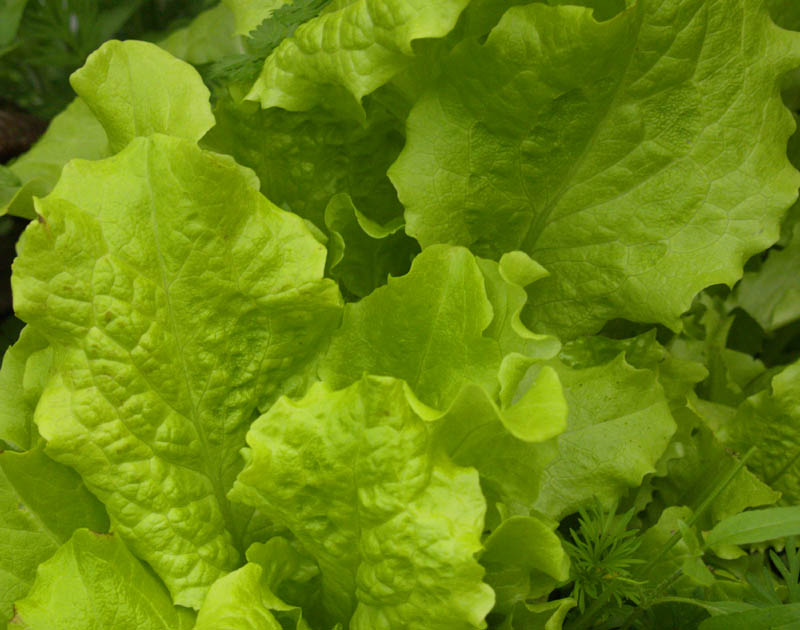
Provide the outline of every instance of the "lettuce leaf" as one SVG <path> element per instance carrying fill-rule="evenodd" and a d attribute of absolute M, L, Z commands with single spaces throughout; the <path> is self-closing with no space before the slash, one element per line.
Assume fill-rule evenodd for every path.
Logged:
<path fill-rule="evenodd" d="M 333 0 L 320 16 L 299 27 L 292 37 L 284 40 L 266 61 L 260 76 L 246 98 L 258 101 L 263 108 L 278 107 L 292 111 L 306 111 L 317 105 L 323 105 L 361 120 L 365 115 L 360 100 L 386 83 L 411 62 L 414 53 L 412 43 L 418 39 L 443 37 L 453 29 L 460 14 L 470 0 L 442 0 L 432 3 L 421 0 Z"/>
<path fill-rule="evenodd" d="M 13 616 L 12 604 L 27 595 L 34 581 L 38 567 L 55 553 L 61 545 L 69 540 L 74 530 L 84 527 L 97 531 L 108 531 L 108 518 L 102 504 L 88 492 L 78 475 L 72 470 L 53 461 L 39 447 L 24 453 L 0 452 L 0 528 L 4 532 L 0 549 L 0 624 Z"/>
<path fill-rule="evenodd" d="M 389 173 L 406 208 L 407 229 L 424 247 L 440 241 L 468 246 L 479 255 L 495 258 L 508 251 L 521 248 L 552 274 L 530 287 L 526 324 L 568 338 L 597 331 L 606 321 L 618 317 L 678 327 L 678 318 L 699 290 L 711 284 L 736 282 L 744 260 L 777 240 L 780 217 L 796 197 L 800 177 L 786 159 L 786 142 L 795 126 L 778 93 L 780 76 L 800 63 L 800 41 L 795 34 L 776 29 L 762 5 L 740 1 L 670 0 L 666 2 L 640 0 L 609 21 L 596 22 L 589 9 L 532 4 L 509 9 L 483 45 L 465 40 L 446 61 L 437 84 L 415 104 L 407 123 L 408 143 Z"/>
<path fill-rule="evenodd" d="M 323 576 L 323 600 L 332 620 L 349 620 L 353 630 L 478 628 L 495 601 L 491 589 L 482 582 L 483 570 L 473 556 L 479 550 L 485 507 L 475 471 L 453 465 L 439 449 L 427 418 L 430 411 L 413 398 L 404 382 L 385 377 L 365 377 L 347 388 L 335 391 L 323 384 L 315 384 L 302 400 L 281 399 L 253 424 L 248 434 L 247 464 L 237 480 L 230 498 L 259 508 L 288 528 L 317 560 Z"/>
<path fill-rule="evenodd" d="M 238 453 L 254 408 L 303 372 L 330 328 L 338 322 L 340 298 L 333 282 L 322 279 L 326 253 L 299 218 L 279 210 L 254 190 L 251 175 L 226 157 L 204 152 L 188 140 L 158 135 L 135 140 L 119 155 L 97 162 L 71 162 L 51 195 L 36 204 L 42 219 L 31 224 L 20 242 L 13 280 L 17 313 L 54 346 L 54 369 L 34 417 L 51 456 L 79 471 L 92 491 L 106 504 L 115 529 L 165 581 L 178 604 L 198 607 L 213 580 L 238 565 L 249 519 L 232 508 L 224 496 L 241 466 Z"/>

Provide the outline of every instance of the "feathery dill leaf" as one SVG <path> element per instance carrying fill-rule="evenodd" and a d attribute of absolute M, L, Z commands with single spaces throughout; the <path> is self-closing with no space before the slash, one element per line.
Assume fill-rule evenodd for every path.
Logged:
<path fill-rule="evenodd" d="M 582 507 L 579 511 L 579 530 L 569 529 L 572 541 L 563 543 L 572 561 L 574 584 L 571 596 L 578 602 L 579 611 L 583 611 L 588 600 L 594 600 L 607 593 L 620 605 L 626 600 L 637 602 L 640 588 L 644 583 L 633 579 L 631 567 L 644 562 L 634 557 L 641 541 L 637 529 L 627 529 L 634 513 L 633 509 L 617 516 L 615 508 L 607 512 L 598 502 L 587 509 Z"/>

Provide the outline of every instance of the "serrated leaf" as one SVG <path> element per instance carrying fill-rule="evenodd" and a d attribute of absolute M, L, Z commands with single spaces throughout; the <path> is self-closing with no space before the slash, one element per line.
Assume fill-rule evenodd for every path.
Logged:
<path fill-rule="evenodd" d="M 305 111 L 319 104 L 341 112 L 351 117 L 363 119 L 362 98 L 386 83 L 411 62 L 414 54 L 412 42 L 418 39 L 443 37 L 453 29 L 460 14 L 469 0 L 443 0 L 433 3 L 422 0 L 356 0 L 332 3 L 323 14 L 298 28 L 292 37 L 283 41 L 265 63 L 262 72 L 246 98 L 260 102 L 263 108 L 280 107 L 292 111 Z"/>
<path fill-rule="evenodd" d="M 800 177 L 786 159 L 786 142 L 795 127 L 778 91 L 781 75 L 800 63 L 800 38 L 775 28 L 761 3 L 696 0 L 640 0 L 612 19 L 597 23 L 589 9 L 532 4 L 509 9 L 483 45 L 465 40 L 446 61 L 438 83 L 417 102 L 408 119 L 408 143 L 389 173 L 406 208 L 407 231 L 424 245 L 443 242 L 465 245 L 480 255 L 493 258 L 519 248 L 547 268 L 551 276 L 531 286 L 526 324 L 568 338 L 597 331 L 608 319 L 623 318 L 675 327 L 697 291 L 713 283 L 734 283 L 740 276 L 743 261 L 777 240 L 780 217 L 796 197 Z"/>

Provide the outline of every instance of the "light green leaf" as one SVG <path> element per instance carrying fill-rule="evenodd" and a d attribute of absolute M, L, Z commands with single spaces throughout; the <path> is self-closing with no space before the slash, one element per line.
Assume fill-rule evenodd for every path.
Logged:
<path fill-rule="evenodd" d="M 699 626 L 699 630 L 793 630 L 800 626 L 800 602 L 778 606 L 773 606 L 734 613 L 730 614 L 711 617 L 703 621 Z"/>
<path fill-rule="evenodd" d="M 194 65 L 199 65 L 219 60 L 225 57 L 243 53 L 244 49 L 242 45 L 241 38 L 235 35 L 234 13 L 223 2 L 216 6 L 201 13 L 195 17 L 189 25 L 173 32 L 166 38 L 158 42 L 159 46 L 174 56 Z"/>
<path fill-rule="evenodd" d="M 107 42 L 88 57 L 84 66 L 71 75 L 70 81 L 76 92 L 87 104 L 105 129 L 112 152 L 118 152 L 136 137 L 162 133 L 197 141 L 215 124 L 209 101 L 210 95 L 198 73 L 188 64 L 179 60 L 152 43 L 131 40 Z"/>
<path fill-rule="evenodd" d="M 19 188 L 5 186 L 0 197 L 0 213 L 9 213 L 29 218 L 34 218 L 33 197 L 47 195 L 56 183 L 65 164 L 72 159 L 100 159 L 120 150 L 134 137 L 159 132 L 198 140 L 215 124 L 208 101 L 209 93 L 196 71 L 189 65 L 176 59 L 153 44 L 134 41 L 110 41 L 89 56 L 86 64 L 71 76 L 72 85 L 80 96 L 52 121 L 48 129 L 32 149 L 10 165 L 9 170 L 22 182 Z"/>
<path fill-rule="evenodd" d="M 121 154 L 98 162 L 71 162 L 52 194 L 37 204 L 42 220 L 32 223 L 20 241 L 12 282 L 17 313 L 54 345 L 54 370 L 34 418 L 53 458 L 75 468 L 107 507 L 115 529 L 165 582 L 179 605 L 199 607 L 210 584 L 238 565 L 250 515 L 233 510 L 224 496 L 241 466 L 238 451 L 257 404 L 277 395 L 304 372 L 340 315 L 340 298 L 333 282 L 322 279 L 326 252 L 298 217 L 279 210 L 253 189 L 251 174 L 227 157 L 205 152 L 188 140 L 159 135 L 134 140 Z"/>
<path fill-rule="evenodd" d="M 624 339 L 611 338 L 600 335 L 581 337 L 565 344 L 558 358 L 570 367 L 578 369 L 598 366 L 609 362 L 624 352 L 626 362 L 637 369 L 648 369 L 657 373 L 659 382 L 663 388 L 673 412 L 685 408 L 687 403 L 687 398 L 694 390 L 696 385 L 709 375 L 702 362 L 677 357 L 658 342 L 656 329 L 652 329 L 644 333 Z"/>
<path fill-rule="evenodd" d="M 76 99 L 61 113 L 52 120 L 46 132 L 32 148 L 10 165 L 9 170 L 21 181 L 21 188 L 8 188 L 5 198 L 0 197 L 0 214 L 8 213 L 28 218 L 34 218 L 33 197 L 46 195 L 56 183 L 63 167 L 68 161 L 75 158 L 88 159 L 98 159 L 110 155 L 107 137 L 103 128 L 91 111 L 81 99 Z"/>
<path fill-rule="evenodd" d="M 731 516 L 718 524 L 706 535 L 706 542 L 709 546 L 726 545 L 738 545 L 764 542 L 784 537 L 800 535 L 800 505 L 789 507 L 777 507 L 747 511 Z"/>
<path fill-rule="evenodd" d="M 274 537 L 265 544 L 255 543 L 247 552 L 248 564 L 215 582 L 198 614 L 197 623 L 194 630 L 280 630 L 284 627 L 277 618 L 285 619 L 295 630 L 308 630 L 310 626 L 304 621 L 301 609 L 287 604 L 274 593 L 284 580 L 300 575 L 307 569 L 303 567 L 304 559 L 283 537 Z"/>
<path fill-rule="evenodd" d="M 485 581 L 494 589 L 496 596 L 495 610 L 502 611 L 510 609 L 519 602 L 547 595 L 560 582 L 565 582 L 569 577 L 569 557 L 563 549 L 559 538 L 553 531 L 557 523 L 547 523 L 538 517 L 512 516 L 497 527 L 484 542 L 484 551 L 480 559 L 482 564 L 487 570 Z"/>
<path fill-rule="evenodd" d="M 435 3 L 424 0 L 345 0 L 331 3 L 321 15 L 298 28 L 292 37 L 282 42 L 266 61 L 260 76 L 246 98 L 260 102 L 263 108 L 279 107 L 292 111 L 306 111 L 317 105 L 323 105 L 362 119 L 361 99 L 384 84 L 413 61 L 414 51 L 411 43 L 418 39 L 443 37 L 451 31 L 469 0 L 439 0 Z"/>
<path fill-rule="evenodd" d="M 499 344 L 483 335 L 493 318 L 492 308 L 486 296 L 482 274 L 472 255 L 464 248 L 439 246 L 426 249 L 415 258 L 408 274 L 399 278 L 390 278 L 387 286 L 379 288 L 359 302 L 345 306 L 342 326 L 333 339 L 319 370 L 321 377 L 338 389 L 359 380 L 364 373 L 391 376 L 405 380 L 424 403 L 440 409 L 447 408 L 464 384 L 471 382 L 484 386 L 491 395 L 496 392 L 497 373 L 502 359 Z"/>
<path fill-rule="evenodd" d="M 513 406 L 500 408 L 490 399 L 484 389 L 474 384 L 464 387 L 451 405 L 438 421 L 437 432 L 439 442 L 455 463 L 476 468 L 481 476 L 481 483 L 489 503 L 502 502 L 511 515 L 528 515 L 539 494 L 542 472 L 558 453 L 555 437 L 563 431 L 566 425 L 567 407 L 558 377 L 551 368 L 545 367 L 539 372 L 531 385 Z"/>
<path fill-rule="evenodd" d="M 726 426 L 726 442 L 728 446 L 743 452 L 753 445 L 757 446 L 757 450 L 747 464 L 766 483 L 783 493 L 783 500 L 794 505 L 800 500 L 800 360 L 784 369 L 771 380 L 771 386 L 747 399 L 739 408 L 733 421 Z"/>
<path fill-rule="evenodd" d="M 596 497 L 605 504 L 611 504 L 630 488 L 639 486 L 644 476 L 655 471 L 655 465 L 665 450 L 676 428 L 663 391 L 652 371 L 634 369 L 621 355 L 613 361 L 601 366 L 577 370 L 556 364 L 556 370 L 563 386 L 568 409 L 566 431 L 557 438 L 559 455 L 544 471 L 542 490 L 535 505 L 536 509 L 553 518 L 560 519 Z"/>
<path fill-rule="evenodd" d="M 368 105 L 368 120 L 365 126 L 343 121 L 318 112 L 296 113 L 275 109 L 261 111 L 254 103 L 235 104 L 227 100 L 220 100 L 215 109 L 217 124 L 204 139 L 204 146 L 218 152 L 230 154 L 240 163 L 253 169 L 260 179 L 262 193 L 273 201 L 312 221 L 321 229 L 325 229 L 324 212 L 331 198 L 338 193 L 348 193 L 357 208 L 370 219 L 383 224 L 397 219 L 404 211 L 385 172 L 401 150 L 403 142 L 402 124 L 377 105 Z"/>
<path fill-rule="evenodd" d="M 738 0 L 640 0 L 611 20 L 595 22 L 589 9 L 532 4 L 509 9 L 483 45 L 466 41 L 451 54 L 436 86 L 418 101 L 408 119 L 406 147 L 389 173 L 406 208 L 407 231 L 425 247 L 438 241 L 468 246 L 479 255 L 496 258 L 504 252 L 521 248 L 552 274 L 529 288 L 530 301 L 525 323 L 566 338 L 595 331 L 613 317 L 676 326 L 697 291 L 711 284 L 736 282 L 745 259 L 776 241 L 780 216 L 795 199 L 800 178 L 786 158 L 786 142 L 793 129 L 792 118 L 780 101 L 779 76 L 800 63 L 800 38 L 773 25 L 762 4 Z"/>
<path fill-rule="evenodd" d="M 399 276 L 408 272 L 412 259 L 419 250 L 417 243 L 404 234 L 402 218 L 398 217 L 385 225 L 381 225 L 364 216 L 354 205 L 349 195 L 342 194 L 332 197 L 325 211 L 325 224 L 331 236 L 327 268 L 329 276 L 339 281 L 351 294 L 360 298 L 368 295 L 377 287 L 385 284 L 388 276 Z"/>
<path fill-rule="evenodd" d="M 207 597 L 198 614 L 197 623 L 194 630 L 281 630 L 281 626 L 270 611 L 270 607 L 261 601 L 262 593 L 261 577 L 263 572 L 261 567 L 254 563 L 248 563 L 243 567 L 217 580 L 211 587 Z"/>
<path fill-rule="evenodd" d="M 103 507 L 86 489 L 80 478 L 74 471 L 53 461 L 38 448 L 24 453 L 0 452 L 0 531 L 4 532 L 0 538 L 0 624 L 11 617 L 13 602 L 25 596 L 33 583 L 37 567 L 51 556 L 72 534 L 75 529 L 85 526 L 99 532 L 108 529 L 108 518 Z"/>
<path fill-rule="evenodd" d="M 82 528 L 48 560 L 40 566 L 33 589 L 25 599 L 17 603 L 17 614 L 9 626 L 35 630 L 103 630 L 111 628 L 146 630 L 190 630 L 193 626 L 194 616 L 190 611 L 174 607 L 165 588 L 128 550 L 120 539 L 113 535 L 94 533 Z"/>
<path fill-rule="evenodd" d="M 437 449 L 427 417 L 431 412 L 414 399 L 403 382 L 391 378 L 367 377 L 338 392 L 319 382 L 299 402 L 283 398 L 254 422 L 248 436 L 247 464 L 231 492 L 231 498 L 258 507 L 292 532 L 319 563 L 323 578 L 323 599 L 333 620 L 349 620 L 351 630 L 450 630 L 480 627 L 494 600 L 491 589 L 481 582 L 483 570 L 473 557 L 479 549 L 485 506 L 475 471 L 455 466 Z"/>
<path fill-rule="evenodd" d="M 771 251 L 758 272 L 745 273 L 733 296 L 733 305 L 739 306 L 749 313 L 761 326 L 765 331 L 770 332 L 800 319 L 800 281 L 796 273 L 800 266 L 800 225 L 796 225 L 789 241 L 783 249 Z"/>
<path fill-rule="evenodd" d="M 53 358 L 53 352 L 46 338 L 40 333 L 30 327 L 25 327 L 16 343 L 4 353 L 0 373 L 0 391 L 4 392 L 0 400 L 0 439 L 8 445 L 18 450 L 27 450 L 34 446 L 36 431 L 33 423 L 34 411 L 49 376 Z"/>

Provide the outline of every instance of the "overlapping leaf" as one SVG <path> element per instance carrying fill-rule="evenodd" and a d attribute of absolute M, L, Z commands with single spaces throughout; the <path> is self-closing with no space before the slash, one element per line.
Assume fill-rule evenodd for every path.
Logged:
<path fill-rule="evenodd" d="M 194 626 L 194 616 L 190 611 L 173 606 L 168 594 L 161 583 L 133 556 L 118 537 L 80 529 L 48 560 L 40 566 L 33 589 L 27 597 L 17 603 L 17 613 L 10 623 L 11 628 L 19 627 L 31 630 L 99 630 L 103 628 L 135 628 L 139 630 L 188 630 Z"/>
<path fill-rule="evenodd" d="M 319 563 L 323 578 L 323 598 L 332 620 L 349 620 L 349 627 L 358 630 L 478 628 L 493 604 L 492 590 L 481 581 L 483 571 L 473 557 L 479 549 L 485 506 L 476 471 L 455 466 L 438 450 L 427 416 L 432 412 L 411 397 L 404 382 L 384 377 L 366 377 L 346 389 L 334 391 L 319 383 L 301 400 L 282 399 L 254 423 L 248 435 L 248 464 L 238 478 L 230 497 L 263 510 L 292 532 Z"/>
<path fill-rule="evenodd" d="M 99 162 L 71 162 L 53 193 L 37 205 L 41 220 L 31 225 L 21 241 L 13 279 L 17 313 L 55 346 L 54 373 L 37 408 L 36 421 L 52 457 L 75 468 L 107 506 L 115 528 L 166 582 L 178 603 L 198 607 L 212 581 L 238 564 L 249 518 L 235 513 L 224 497 L 240 466 L 238 451 L 256 404 L 279 391 L 287 380 L 302 373 L 328 329 L 338 321 L 339 297 L 333 282 L 321 280 L 326 253 L 299 218 L 277 209 L 253 189 L 251 175 L 226 157 L 204 152 L 187 140 L 157 135 L 135 141 L 119 155 Z"/>
<path fill-rule="evenodd" d="M 779 218 L 796 197 L 799 177 L 786 158 L 786 142 L 794 125 L 779 96 L 780 75 L 800 64 L 800 42 L 794 34 L 776 29 L 762 5 L 742 1 L 640 0 L 609 21 L 596 22 L 588 9 L 531 4 L 510 9 L 482 46 L 468 41 L 453 52 L 435 87 L 416 104 L 408 120 L 408 144 L 389 173 L 407 210 L 408 231 L 426 246 L 440 241 L 470 246 L 477 254 L 495 257 L 508 250 L 523 249 L 552 273 L 550 277 L 531 286 L 527 322 L 569 337 L 596 330 L 607 320 L 617 317 L 675 325 L 697 290 L 714 283 L 734 283 L 746 258 L 777 240 Z"/>
<path fill-rule="evenodd" d="M 292 111 L 308 110 L 317 105 L 322 105 L 359 118 L 364 115 L 360 102 L 362 98 L 387 82 L 412 61 L 414 40 L 443 37 L 453 29 L 460 14 L 470 0 L 443 0 L 433 3 L 422 0 L 333 0 L 321 15 L 298 28 L 292 37 L 284 41 L 267 60 L 259 78 L 248 95 L 249 99 L 259 101 L 264 108 L 277 106 Z"/>
<path fill-rule="evenodd" d="M 0 452 L 0 530 L 4 533 L 0 539 L 0 625 L 12 617 L 12 604 L 26 595 L 33 584 L 38 566 L 52 556 L 63 543 L 67 542 L 75 529 L 86 527 L 98 531 L 107 531 L 108 518 L 102 505 L 88 491 L 75 472 L 47 457 L 39 447 L 24 453 Z"/>

